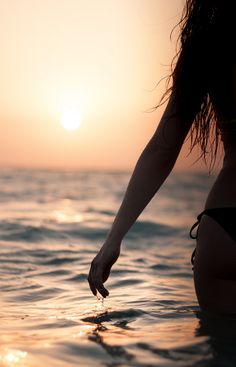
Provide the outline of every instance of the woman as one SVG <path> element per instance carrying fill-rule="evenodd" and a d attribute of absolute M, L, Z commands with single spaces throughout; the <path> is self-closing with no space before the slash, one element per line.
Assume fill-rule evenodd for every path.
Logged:
<path fill-rule="evenodd" d="M 162 98 L 170 94 L 166 109 L 155 132 L 142 153 L 136 165 L 120 208 L 105 242 L 92 262 L 88 278 L 91 290 L 94 295 L 98 292 L 105 298 L 109 293 L 103 284 L 109 277 L 111 267 L 118 259 L 122 240 L 126 233 L 161 186 L 173 168 L 184 141 L 189 133 L 191 140 L 191 151 L 195 145 L 199 145 L 204 159 L 210 154 L 210 165 L 214 164 L 219 143 L 222 139 L 225 154 L 222 168 L 207 198 L 204 211 L 198 217 L 198 224 L 196 249 L 192 256 L 195 290 L 201 308 L 209 312 L 225 314 L 236 313 L 236 230 L 234 230 L 234 221 L 236 215 L 236 61 L 235 0 L 187 0 L 180 23 L 180 49 L 177 55 L 177 61 L 169 78 L 172 82 Z"/>

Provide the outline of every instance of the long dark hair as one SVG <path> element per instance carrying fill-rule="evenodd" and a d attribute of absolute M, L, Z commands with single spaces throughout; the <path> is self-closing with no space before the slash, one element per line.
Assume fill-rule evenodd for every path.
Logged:
<path fill-rule="evenodd" d="M 234 43 L 236 42 L 235 21 L 236 0 L 187 0 L 180 21 L 174 29 L 178 26 L 180 27 L 180 33 L 176 43 L 180 43 L 180 47 L 171 64 L 171 72 L 167 79 L 167 88 L 156 108 L 167 101 L 169 94 L 174 91 L 176 96 L 176 109 L 178 114 L 184 119 L 193 121 L 189 134 L 190 142 L 190 153 L 196 145 L 200 146 L 201 153 L 199 158 L 203 157 L 206 163 L 206 158 L 210 155 L 210 166 L 213 167 L 215 161 L 219 143 L 219 131 L 220 122 L 231 117 L 229 98 L 226 93 L 230 91 L 230 74 L 236 55 Z"/>

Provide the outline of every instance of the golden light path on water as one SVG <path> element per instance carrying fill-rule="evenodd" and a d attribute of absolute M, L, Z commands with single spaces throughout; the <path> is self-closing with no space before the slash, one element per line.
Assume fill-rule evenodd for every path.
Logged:
<path fill-rule="evenodd" d="M 0 362 L 5 366 L 12 366 L 12 365 L 16 366 L 20 366 L 25 363 L 24 362 L 23 360 L 27 357 L 27 352 L 20 351 L 18 350 L 13 350 L 5 348 L 7 349 L 3 350 L 3 354 L 1 355 L 0 356 Z"/>

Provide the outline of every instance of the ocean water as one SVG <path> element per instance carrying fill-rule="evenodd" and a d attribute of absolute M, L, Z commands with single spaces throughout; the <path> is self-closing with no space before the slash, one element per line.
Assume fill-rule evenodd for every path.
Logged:
<path fill-rule="evenodd" d="M 88 287 L 87 279 L 90 263 L 102 244 L 123 196 L 130 174 L 125 172 L 84 172 L 37 170 L 3 169 L 0 174 L 0 260 L 0 320 L 1 324 L 0 345 L 0 366 L 42 367 L 103 366 L 111 367 L 192 366 L 236 366 L 236 334 L 235 321 L 205 316 L 199 308 L 194 290 L 190 257 L 195 244 L 189 237 L 188 232 L 197 215 L 202 210 L 209 188 L 216 177 L 205 173 L 173 172 L 159 192 L 124 239 L 120 258 L 114 266 L 110 278 L 106 283 L 111 295 L 104 300 L 95 298 Z"/>

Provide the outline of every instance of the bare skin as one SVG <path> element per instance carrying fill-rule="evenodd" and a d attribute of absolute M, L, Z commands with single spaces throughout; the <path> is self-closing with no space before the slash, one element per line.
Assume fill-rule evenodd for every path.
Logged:
<path fill-rule="evenodd" d="M 174 95 L 172 95 L 157 129 L 138 160 L 130 181 L 123 201 L 106 240 L 104 244 L 92 262 L 88 278 L 91 291 L 95 295 L 99 292 L 104 298 L 110 294 L 103 284 L 108 279 L 112 265 L 116 262 L 119 256 L 121 243 L 124 236 L 146 206 L 161 186 L 173 168 L 183 143 L 193 121 L 183 122 L 176 116 L 166 121 L 166 117 L 174 112 Z M 229 314 L 236 313 L 236 248 L 235 243 L 219 224 L 204 214 L 199 227 L 196 256 L 194 263 L 194 282 L 197 298 L 202 309 L 212 312 Z M 233 137 L 223 135 L 225 154 L 223 167 L 218 176 L 209 194 L 204 208 L 225 207 L 236 207 L 236 131 Z"/>
<path fill-rule="evenodd" d="M 194 261 L 194 283 L 198 301 L 202 309 L 211 313 L 226 314 L 236 314 L 236 249 L 235 242 L 224 230 L 221 226 L 210 217 L 204 215 L 199 226 L 196 255 Z"/>
<path fill-rule="evenodd" d="M 174 95 L 172 94 L 157 129 L 139 158 L 129 183 L 122 203 L 106 240 L 102 247 L 92 262 L 88 277 L 89 286 L 93 294 L 96 295 L 98 291 L 104 298 L 110 294 L 104 286 L 105 281 L 107 280 L 112 266 L 117 260 L 119 256 L 122 239 L 161 186 L 173 168 L 190 127 L 191 123 L 184 123 L 178 119 L 178 115 L 167 119 L 174 111 Z"/>
<path fill-rule="evenodd" d="M 204 215 L 199 226 L 198 236 L 196 250 L 196 255 L 194 261 L 194 281 L 195 289 L 199 303 L 202 309 L 213 313 L 228 314 L 236 314 L 236 246 L 235 242 L 225 230 L 212 218 Z M 236 134 L 231 132 L 231 141 L 235 143 L 229 143 L 226 135 L 225 140 L 225 154 L 223 167 L 218 176 L 210 192 L 206 201 L 205 208 L 236 207 Z"/>

